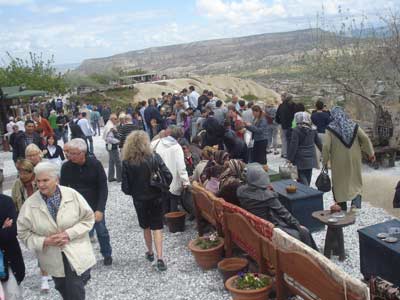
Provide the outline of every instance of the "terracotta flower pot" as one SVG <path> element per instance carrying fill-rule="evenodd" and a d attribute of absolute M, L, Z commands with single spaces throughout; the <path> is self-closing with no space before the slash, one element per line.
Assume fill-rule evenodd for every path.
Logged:
<path fill-rule="evenodd" d="M 202 269 L 206 270 L 211 269 L 216 267 L 218 263 L 222 258 L 222 257 L 224 242 L 223 238 L 219 237 L 220 241 L 221 241 L 219 245 L 213 248 L 207 249 L 202 249 L 195 245 L 196 240 L 194 240 L 190 241 L 188 246 L 195 258 L 196 262 Z M 202 238 L 204 237 L 199 237 Z"/>
<path fill-rule="evenodd" d="M 266 300 L 268 299 L 269 291 L 271 290 L 272 286 L 272 282 L 264 288 L 251 290 L 245 290 L 237 289 L 236 286 L 236 281 L 239 276 L 237 275 L 228 279 L 225 284 L 226 287 L 230 292 L 233 298 L 233 300 Z M 268 276 L 261 274 L 260 275 L 260 276 L 264 276 L 268 277 Z"/>
<path fill-rule="evenodd" d="M 218 268 L 221 273 L 225 284 L 226 280 L 233 276 L 238 274 L 240 272 L 246 272 L 248 267 L 248 260 L 245 258 L 233 257 L 231 258 L 226 258 L 222 260 L 218 263 Z"/>
<path fill-rule="evenodd" d="M 177 211 L 179 212 L 172 212 L 165 214 L 165 216 L 166 222 L 170 232 L 172 233 L 179 232 L 183 232 L 185 229 L 185 221 L 186 213 L 181 211 Z"/>

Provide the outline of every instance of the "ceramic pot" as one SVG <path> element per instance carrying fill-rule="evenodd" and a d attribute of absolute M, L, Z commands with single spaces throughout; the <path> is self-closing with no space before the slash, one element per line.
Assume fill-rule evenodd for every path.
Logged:
<path fill-rule="evenodd" d="M 230 292 L 233 298 L 233 300 L 267 300 L 269 295 L 269 293 L 272 288 L 272 281 L 271 279 L 270 284 L 265 287 L 260 289 L 248 290 L 241 290 L 236 288 L 236 281 L 239 276 L 237 275 L 228 279 L 225 284 L 226 287 Z M 261 274 L 260 275 L 260 276 L 264 276 L 268 277 L 268 276 Z"/>
<path fill-rule="evenodd" d="M 219 238 L 221 242 L 220 243 L 220 244 L 213 248 L 207 249 L 202 249 L 195 245 L 196 240 L 194 240 L 190 241 L 188 246 L 195 258 L 197 264 L 204 270 L 206 270 L 211 269 L 216 267 L 218 263 L 222 258 L 224 242 L 223 238 Z M 200 237 L 200 239 L 204 239 L 204 237 Z"/>
<path fill-rule="evenodd" d="M 181 211 L 177 211 L 179 212 L 172 212 L 165 214 L 165 217 L 168 228 L 171 233 L 179 232 L 183 232 L 185 229 L 185 221 L 186 213 Z"/>
<path fill-rule="evenodd" d="M 222 260 L 218 263 L 218 268 L 221 273 L 225 284 L 226 280 L 233 276 L 238 274 L 240 272 L 246 272 L 248 268 L 248 260 L 245 258 L 233 257 L 231 258 L 226 258 Z"/>

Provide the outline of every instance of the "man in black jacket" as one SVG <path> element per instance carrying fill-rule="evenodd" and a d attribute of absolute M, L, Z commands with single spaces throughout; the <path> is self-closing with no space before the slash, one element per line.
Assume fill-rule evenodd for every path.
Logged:
<path fill-rule="evenodd" d="M 203 142 L 203 147 L 206 146 L 211 146 L 218 145 L 220 149 L 223 149 L 223 140 L 225 132 L 224 126 L 220 124 L 214 117 L 214 112 L 210 111 L 207 118 L 204 122 L 203 125 L 203 129 L 206 131 Z"/>
<path fill-rule="evenodd" d="M 283 93 L 281 97 L 282 97 L 282 102 L 279 106 L 276 113 L 275 121 L 281 125 L 282 135 L 281 133 L 282 145 L 282 157 L 287 157 L 287 150 L 289 143 L 291 132 L 292 123 L 294 118 L 295 110 L 295 104 L 293 101 L 293 96 Z"/>
<path fill-rule="evenodd" d="M 43 147 L 40 135 L 36 132 L 35 131 L 35 126 L 33 121 L 28 119 L 25 123 L 25 132 L 19 132 L 15 138 L 15 141 L 13 147 L 13 159 L 15 163 L 18 158 L 25 158 L 25 151 L 26 147 L 30 144 L 36 144 L 41 150 Z"/>
<path fill-rule="evenodd" d="M 106 226 L 104 214 L 108 195 L 107 178 L 103 167 L 100 161 L 93 157 L 87 157 L 87 143 L 82 139 L 78 138 L 72 140 L 68 143 L 69 147 L 69 161 L 63 164 L 61 171 L 60 183 L 61 185 L 70 187 L 81 193 L 95 213 L 95 221 L 94 228 L 96 232 L 100 246 L 100 251 L 104 258 L 104 265 L 112 265 L 112 250 L 108 230 Z"/>

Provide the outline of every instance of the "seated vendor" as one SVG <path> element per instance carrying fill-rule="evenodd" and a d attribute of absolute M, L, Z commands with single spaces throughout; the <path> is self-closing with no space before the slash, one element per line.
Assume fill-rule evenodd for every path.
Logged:
<path fill-rule="evenodd" d="M 245 172 L 246 180 L 246 184 L 238 188 L 237 195 L 242 208 L 259 217 L 273 224 L 295 238 L 303 242 L 314 249 L 318 251 L 316 244 L 307 228 L 301 226 L 298 220 L 292 216 L 290 212 L 282 205 L 278 198 L 278 194 L 268 188 L 270 183 L 269 177 L 260 164 L 256 163 L 252 163 L 247 165 Z"/>

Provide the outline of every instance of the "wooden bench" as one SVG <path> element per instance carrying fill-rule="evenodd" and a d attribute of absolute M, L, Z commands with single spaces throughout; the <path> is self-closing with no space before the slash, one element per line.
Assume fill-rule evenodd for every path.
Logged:
<path fill-rule="evenodd" d="M 286 300 L 289 296 L 296 295 L 301 297 L 306 300 L 314 300 L 318 299 L 329 300 L 341 300 L 345 299 L 350 300 L 359 300 L 362 298 L 349 292 L 345 286 L 345 282 L 341 285 L 334 280 L 333 280 L 331 276 L 307 255 L 303 253 L 292 251 L 285 251 L 280 249 L 276 249 L 276 261 L 277 263 L 276 278 L 277 300 Z"/>
<path fill-rule="evenodd" d="M 207 223 L 211 225 L 215 228 L 219 235 L 222 235 L 223 231 L 220 222 L 217 221 L 217 219 L 214 202 L 209 196 L 206 190 L 200 186 L 197 182 L 193 182 L 192 187 L 192 192 L 195 211 L 195 216 L 197 224 L 197 228 L 199 236 L 203 236 L 205 232 L 205 227 Z"/>
<path fill-rule="evenodd" d="M 194 182 L 193 187 L 194 200 L 196 209 L 196 219 L 205 220 L 224 233 L 225 241 L 225 249 L 227 257 L 231 256 L 234 243 L 258 263 L 260 273 L 276 274 L 276 283 L 278 291 L 278 300 L 287 299 L 287 295 L 299 295 L 305 299 L 338 300 L 345 300 L 347 294 L 347 300 L 369 300 L 369 292 L 367 286 L 357 279 L 351 277 L 320 253 L 316 251 L 264 220 L 235 205 L 229 203 L 207 191 L 198 184 Z"/>
<path fill-rule="evenodd" d="M 244 216 L 238 213 L 232 213 L 224 211 L 224 225 L 225 247 L 225 253 L 226 257 L 232 257 L 232 244 L 235 243 L 238 247 L 244 251 L 257 263 L 259 272 L 262 273 L 273 273 L 268 267 L 271 266 L 271 262 L 275 254 L 271 253 L 271 249 L 269 246 L 273 244 L 268 240 L 262 237 L 247 220 Z M 267 246 L 267 241 L 271 244 Z M 267 255 L 273 255 L 270 257 Z"/>
<path fill-rule="evenodd" d="M 278 300 L 287 299 L 287 295 L 298 295 L 304 299 L 339 300 L 369 300 L 369 291 L 367 286 L 359 280 L 347 274 L 336 265 L 320 253 L 309 247 L 286 233 L 282 229 L 274 228 L 273 244 L 276 248 L 276 281 Z M 346 292 L 347 298 L 345 297 Z"/>

